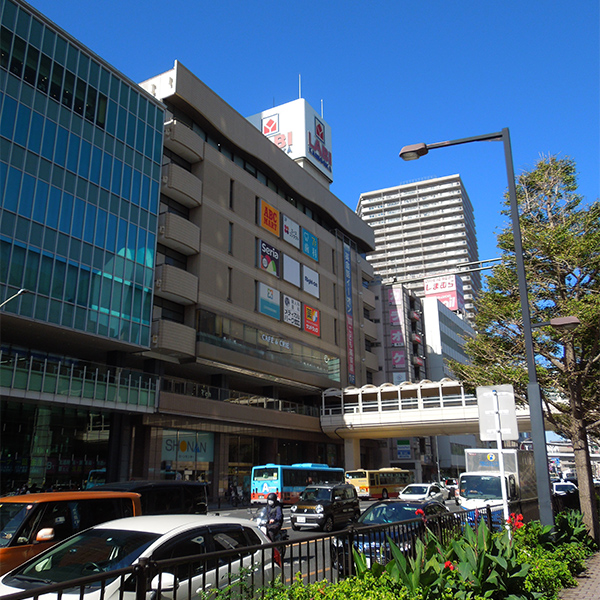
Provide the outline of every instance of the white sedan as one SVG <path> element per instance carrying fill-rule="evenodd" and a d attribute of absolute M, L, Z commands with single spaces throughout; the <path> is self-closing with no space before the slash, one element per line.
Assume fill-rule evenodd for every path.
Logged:
<path fill-rule="evenodd" d="M 244 551 L 242 547 L 255 546 L 270 542 L 254 522 L 244 519 L 199 515 L 161 515 L 132 517 L 107 522 L 77 534 L 51 548 L 0 578 L 0 597 L 19 592 L 33 591 L 44 585 L 65 583 L 74 579 L 117 570 L 136 564 L 144 557 L 152 561 L 173 559 L 226 550 L 241 549 L 232 561 L 211 560 L 184 561 L 164 570 L 152 580 L 150 587 L 160 598 L 167 599 L 176 596 L 178 600 L 188 600 L 203 592 L 225 587 L 239 580 L 239 573 L 242 568 L 246 578 L 251 577 L 256 588 L 266 585 L 281 573 L 281 558 L 277 550 L 261 549 L 255 552 Z M 135 582 L 131 575 L 106 579 L 103 594 L 99 582 L 87 585 L 83 594 L 79 596 L 79 589 L 68 588 L 61 596 L 64 600 L 79 598 L 86 600 L 132 600 L 136 599 Z M 46 594 L 44 598 L 57 598 L 56 594 Z"/>
<path fill-rule="evenodd" d="M 440 487 L 436 484 L 430 484 L 414 483 L 408 485 L 398 494 L 398 498 L 403 500 L 416 501 L 436 500 L 437 501 L 443 503 L 445 502 L 445 495 Z"/>

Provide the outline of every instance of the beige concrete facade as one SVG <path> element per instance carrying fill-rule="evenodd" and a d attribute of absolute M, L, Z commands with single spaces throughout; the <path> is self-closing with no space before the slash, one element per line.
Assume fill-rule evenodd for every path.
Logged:
<path fill-rule="evenodd" d="M 162 391 L 159 414 L 144 419 L 155 435 L 162 429 L 214 432 L 214 476 L 221 494 L 233 475 L 248 467 L 240 462 L 233 467 L 231 448 L 234 437 L 241 435 L 254 439 L 255 461 L 293 461 L 334 462 L 343 467 L 343 446 L 322 434 L 318 414 L 322 389 L 365 384 L 379 368 L 376 356 L 365 349 L 365 339 L 372 341 L 377 329 L 363 315 L 376 304 L 373 293 L 364 286 L 373 279 L 373 269 L 363 256 L 374 249 L 374 231 L 306 169 L 300 167 L 178 61 L 172 70 L 141 83 L 141 87 L 167 105 L 159 226 L 154 334 L 152 348 L 144 353 L 146 360 L 155 359 L 163 376 L 171 381 L 184 380 L 211 398 Z M 318 260 L 284 239 L 282 228 L 271 231 L 261 225 L 261 208 L 265 203 L 318 243 Z M 281 312 L 279 319 L 261 309 L 260 288 L 265 285 L 280 296 Z M 279 251 L 279 272 L 276 276 L 261 267 L 260 242 Z M 283 321 L 284 297 L 302 304 L 300 327 Z M 292 270 L 318 278 L 317 292 L 283 271 L 284 254 Z M 321 328 L 317 336 L 306 327 L 305 309 L 317 310 Z M 153 475 L 161 469 L 160 445 L 154 445 Z M 189 336 L 196 335 L 195 356 L 189 356 Z M 173 335 L 181 334 L 182 352 L 176 352 Z M 197 280 L 197 301 L 192 300 L 190 281 Z M 348 318 L 346 290 L 350 292 L 353 316 Z M 297 455 L 282 448 L 287 444 L 295 444 Z"/>

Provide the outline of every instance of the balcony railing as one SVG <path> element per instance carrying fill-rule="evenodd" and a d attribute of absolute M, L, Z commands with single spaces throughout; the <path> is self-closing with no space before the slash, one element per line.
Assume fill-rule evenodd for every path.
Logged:
<path fill-rule="evenodd" d="M 250 406 L 266 409 L 315 417 L 320 417 L 320 407 L 302 404 L 283 399 L 277 399 L 261 395 L 254 395 L 244 392 L 203 384 L 189 380 L 167 377 L 161 377 L 161 391 L 187 396 L 232 403 L 232 404 Z"/>
<path fill-rule="evenodd" d="M 47 355 L 32 355 L 24 352 L 2 349 L 0 353 L 0 386 L 10 391 L 8 395 L 29 398 L 38 398 L 43 395 L 52 396 L 67 403 L 81 404 L 81 400 L 89 400 L 90 405 L 98 401 L 112 403 L 116 405 L 125 405 L 129 411 L 133 406 L 140 410 L 152 412 L 156 406 L 158 385 L 158 378 L 142 372 Z"/>

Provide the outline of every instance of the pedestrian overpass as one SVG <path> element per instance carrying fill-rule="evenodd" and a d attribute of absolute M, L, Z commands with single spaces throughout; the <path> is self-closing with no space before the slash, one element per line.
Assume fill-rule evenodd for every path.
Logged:
<path fill-rule="evenodd" d="M 332 438 L 344 440 L 346 469 L 360 468 L 360 439 L 370 439 L 400 437 L 415 437 L 479 433 L 479 415 L 476 395 L 466 393 L 461 382 L 446 378 L 438 382 L 424 380 L 418 383 L 405 382 L 397 385 L 387 383 L 380 386 L 366 385 L 361 388 L 349 387 L 343 389 L 329 388 L 323 392 L 320 422 L 323 431 Z M 529 407 L 517 408 L 517 422 L 520 431 L 531 431 Z"/>

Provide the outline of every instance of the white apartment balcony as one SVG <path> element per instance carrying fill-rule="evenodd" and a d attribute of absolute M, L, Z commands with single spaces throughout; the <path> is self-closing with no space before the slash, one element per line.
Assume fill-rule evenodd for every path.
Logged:
<path fill-rule="evenodd" d="M 181 204 L 189 208 L 194 208 L 200 206 L 202 201 L 202 181 L 181 167 L 173 163 L 170 163 L 162 167 L 161 193 L 175 200 Z"/>
<path fill-rule="evenodd" d="M 192 328 L 179 323 L 167 320 L 157 320 L 152 323 L 152 333 L 151 346 L 153 351 L 177 358 L 186 358 L 195 356 L 196 337 L 196 331 Z"/>
<path fill-rule="evenodd" d="M 176 119 L 165 124 L 164 133 L 164 144 L 167 148 L 183 158 L 188 162 L 192 164 L 202 161 L 204 156 L 204 141 L 190 128 Z"/>
<path fill-rule="evenodd" d="M 197 303 L 198 293 L 198 278 L 190 273 L 172 265 L 164 264 L 157 267 L 155 273 L 155 292 L 156 296 L 167 299 L 179 304 L 189 305 Z"/>
<path fill-rule="evenodd" d="M 163 213 L 159 215 L 158 230 L 158 242 L 187 256 L 198 254 L 200 250 L 200 228 L 195 225 L 186 219 L 173 213 Z"/>

